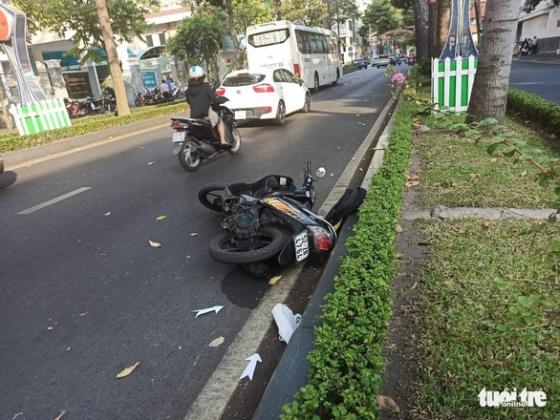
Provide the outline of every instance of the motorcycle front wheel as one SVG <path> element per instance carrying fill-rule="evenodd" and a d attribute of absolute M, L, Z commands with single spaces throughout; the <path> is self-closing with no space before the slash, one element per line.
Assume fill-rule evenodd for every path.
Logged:
<path fill-rule="evenodd" d="M 196 145 L 191 141 L 188 140 L 184 142 L 178 155 L 179 162 L 186 171 L 193 172 L 197 170 L 201 163 L 201 159 L 199 155 L 196 151 Z"/>
<path fill-rule="evenodd" d="M 260 262 L 276 256 L 280 252 L 284 245 L 287 237 L 278 229 L 270 227 L 265 227 L 258 232 L 258 237 L 255 248 L 250 250 L 239 249 L 233 242 L 231 233 L 223 234 L 213 239 L 209 245 L 209 252 L 212 258 L 219 262 L 231 264 L 248 264 Z"/>
<path fill-rule="evenodd" d="M 230 154 L 237 154 L 241 146 L 241 136 L 239 132 L 236 128 L 232 128 L 232 136 L 233 140 L 232 147 L 228 150 Z"/>
<path fill-rule="evenodd" d="M 222 197 L 220 192 L 225 190 L 225 185 L 210 185 L 203 188 L 198 192 L 198 198 L 200 203 L 205 207 L 213 211 L 218 212 L 223 212 L 222 203 Z"/>

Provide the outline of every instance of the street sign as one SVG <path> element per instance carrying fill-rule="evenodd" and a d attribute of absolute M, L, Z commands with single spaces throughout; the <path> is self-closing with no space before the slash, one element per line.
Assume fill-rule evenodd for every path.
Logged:
<path fill-rule="evenodd" d="M 143 86 L 148 89 L 152 89 L 157 87 L 158 86 L 157 79 L 157 75 L 155 71 L 143 71 L 142 74 Z"/>

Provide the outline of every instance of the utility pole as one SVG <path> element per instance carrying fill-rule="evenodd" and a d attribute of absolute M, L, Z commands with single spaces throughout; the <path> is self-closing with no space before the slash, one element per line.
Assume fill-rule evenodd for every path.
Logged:
<path fill-rule="evenodd" d="M 107 52 L 108 62 L 113 84 L 117 106 L 118 115 L 121 116 L 129 115 L 130 113 L 120 65 L 108 12 L 106 2 L 105 0 L 95 0 L 100 24 L 105 46 Z"/>

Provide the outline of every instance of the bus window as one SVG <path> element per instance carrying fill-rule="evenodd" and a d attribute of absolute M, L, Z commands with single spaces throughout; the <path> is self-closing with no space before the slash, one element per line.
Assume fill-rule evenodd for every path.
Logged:
<path fill-rule="evenodd" d="M 296 34 L 297 48 L 300 53 L 306 53 L 306 50 L 305 35 L 302 31 L 296 30 Z"/>
<path fill-rule="evenodd" d="M 283 43 L 288 39 L 289 35 L 289 29 L 280 29 L 282 30 L 277 30 L 260 33 L 249 35 L 249 44 L 254 47 L 261 47 Z"/>

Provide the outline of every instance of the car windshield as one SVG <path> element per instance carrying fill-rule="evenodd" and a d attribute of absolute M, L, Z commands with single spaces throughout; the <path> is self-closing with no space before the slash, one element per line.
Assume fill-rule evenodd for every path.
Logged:
<path fill-rule="evenodd" d="M 223 86 L 230 87 L 239 86 L 243 86 L 252 85 L 261 82 L 265 77 L 265 75 L 256 73 L 248 74 L 239 74 L 227 77 L 223 82 Z"/>

